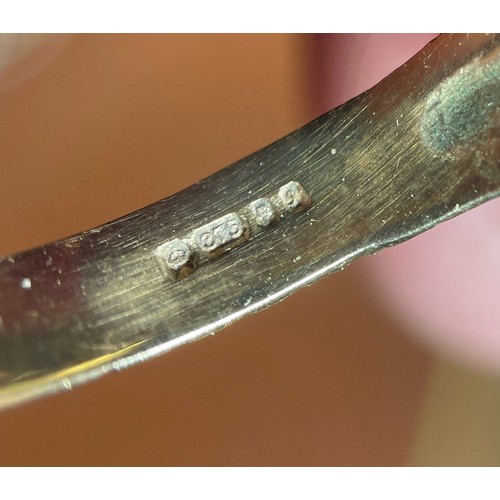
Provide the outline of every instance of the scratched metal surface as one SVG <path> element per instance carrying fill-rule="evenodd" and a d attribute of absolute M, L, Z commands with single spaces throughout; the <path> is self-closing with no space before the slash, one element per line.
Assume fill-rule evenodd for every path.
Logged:
<path fill-rule="evenodd" d="M 424 50 L 374 88 L 275 143 L 179 193 L 101 227 L 39 248 L 1 259 L 0 268 L 0 406 L 7 406 L 66 388 L 161 353 L 214 332 L 246 314 L 263 309 L 323 275 L 343 268 L 356 258 L 407 239 L 500 194 L 500 36 L 445 35 L 430 43 Z M 283 214 L 271 225 L 258 228 L 250 223 L 250 234 L 203 260 L 179 277 L 166 274 L 158 258 L 158 248 L 167 242 L 184 237 L 230 213 L 247 214 L 251 203 L 260 198 L 273 198 L 281 187 L 293 181 L 300 184 L 312 200 L 303 210 Z"/>

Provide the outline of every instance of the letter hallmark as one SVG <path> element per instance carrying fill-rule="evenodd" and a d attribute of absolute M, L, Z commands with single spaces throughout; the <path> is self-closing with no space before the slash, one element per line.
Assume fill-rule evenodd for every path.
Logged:
<path fill-rule="evenodd" d="M 249 204 L 250 211 L 254 218 L 257 225 L 261 227 L 267 227 L 275 221 L 278 217 L 278 213 L 276 209 L 269 198 L 261 198 Z"/>

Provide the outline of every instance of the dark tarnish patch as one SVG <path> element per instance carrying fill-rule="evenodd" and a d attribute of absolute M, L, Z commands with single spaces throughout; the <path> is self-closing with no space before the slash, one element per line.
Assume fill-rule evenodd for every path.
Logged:
<path fill-rule="evenodd" d="M 498 131 L 500 120 L 500 51 L 496 50 L 484 57 L 476 60 L 461 68 L 439 85 L 430 95 L 427 101 L 421 129 L 421 133 L 424 140 L 429 147 L 441 153 L 451 153 L 458 149 L 471 147 L 477 141 L 492 135 L 495 129 Z"/>

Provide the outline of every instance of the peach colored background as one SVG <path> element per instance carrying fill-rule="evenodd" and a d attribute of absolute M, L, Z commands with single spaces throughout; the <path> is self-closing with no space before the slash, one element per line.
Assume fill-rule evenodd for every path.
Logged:
<path fill-rule="evenodd" d="M 142 365 L 63 394 L 0 413 L 0 465 L 404 465 L 409 459 L 431 357 L 412 342 L 374 306 L 355 264 L 345 272 L 329 277 L 263 313 L 244 319 L 214 336 Z M 276 35 L 200 36 L 119 36 L 74 36 L 44 69 L 21 84 L 0 91 L 0 162 L 2 178 L 0 185 L 0 254 L 21 250 L 95 226 L 170 194 L 265 145 L 314 118 L 321 110 L 311 85 L 310 73 L 315 69 L 315 42 L 305 36 Z"/>

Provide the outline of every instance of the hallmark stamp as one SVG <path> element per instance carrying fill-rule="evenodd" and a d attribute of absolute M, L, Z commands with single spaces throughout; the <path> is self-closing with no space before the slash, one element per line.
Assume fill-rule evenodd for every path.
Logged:
<path fill-rule="evenodd" d="M 249 208 L 250 212 L 255 220 L 256 224 L 261 227 L 267 227 L 271 224 L 276 220 L 278 216 L 278 212 L 273 204 L 270 199 L 266 198 L 260 198 L 250 203 Z"/>
<path fill-rule="evenodd" d="M 250 231 L 248 225 L 240 216 L 235 213 L 231 213 L 195 230 L 193 234 L 195 242 L 201 252 L 211 258 L 215 257 L 227 250 L 239 245 L 248 239 L 250 235 Z"/>
<path fill-rule="evenodd" d="M 176 238 L 157 247 L 154 252 L 164 273 L 174 282 L 184 278 L 195 271 L 197 267 L 246 242 L 250 237 L 252 232 L 258 234 L 276 222 L 287 213 L 295 214 L 305 210 L 311 206 L 311 198 L 299 182 L 290 181 L 272 194 L 252 201 L 238 213 L 233 212 L 195 229 L 181 238 Z"/>
<path fill-rule="evenodd" d="M 301 185 L 294 180 L 279 188 L 278 197 L 284 208 L 289 212 L 294 213 L 302 211 L 310 207 L 311 203 L 311 198 Z"/>
<path fill-rule="evenodd" d="M 161 267 L 168 276 L 175 281 L 183 278 L 192 273 L 195 269 L 197 264 L 195 255 L 188 244 L 180 239 L 175 239 L 159 246 L 154 252 L 160 262 Z"/>

